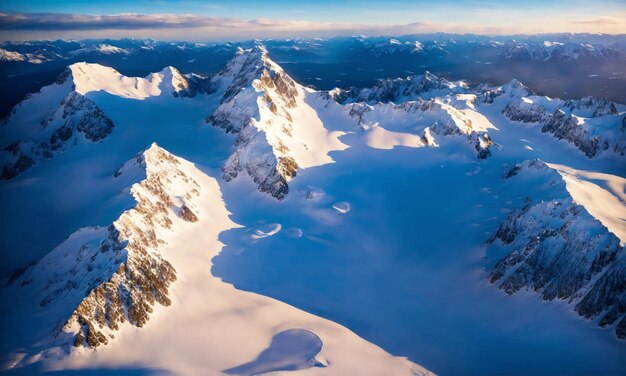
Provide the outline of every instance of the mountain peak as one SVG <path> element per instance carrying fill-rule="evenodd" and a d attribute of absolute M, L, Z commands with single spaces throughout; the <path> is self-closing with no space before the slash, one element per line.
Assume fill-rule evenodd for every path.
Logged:
<path fill-rule="evenodd" d="M 533 91 L 526 86 L 518 80 L 514 78 L 510 81 L 502 86 L 503 91 L 507 93 L 512 97 L 523 97 L 527 96 L 534 95 Z"/>
<path fill-rule="evenodd" d="M 189 85 L 185 77 L 175 68 L 171 66 L 167 66 L 159 72 L 151 74 L 143 78 L 137 77 L 128 77 L 123 75 L 113 68 L 94 63 L 80 62 L 71 65 L 63 72 L 57 81 L 58 85 L 66 82 L 71 81 L 73 85 L 73 89 L 77 94 L 85 95 L 89 93 L 102 91 L 117 96 L 133 99 L 144 99 L 148 97 L 161 95 L 162 92 L 169 92 L 173 94 L 177 92 L 188 88 Z"/>
<path fill-rule="evenodd" d="M 235 145 L 237 149 L 226 162 L 223 168 L 223 178 L 227 181 L 234 180 L 242 171 L 250 176 L 261 191 L 266 192 L 278 199 L 283 199 L 288 192 L 288 182 L 296 175 L 298 170 L 331 162 L 333 160 L 326 154 L 331 150 L 343 149 L 345 146 L 326 130 L 314 110 L 304 99 L 309 92 L 292 79 L 281 67 L 269 58 L 266 49 L 261 45 L 245 50 L 241 49 L 228 64 L 225 70 L 215 77 L 215 82 L 224 93 L 220 105 L 207 119 L 207 123 L 220 127 L 231 133 L 239 133 Z"/>
<path fill-rule="evenodd" d="M 167 243 L 165 234 L 181 226 L 191 225 L 203 216 L 198 202 L 204 191 L 199 182 L 205 176 L 190 163 L 173 155 L 153 142 L 150 147 L 127 162 L 118 171 L 116 177 L 134 167 L 144 174 L 132 175 L 134 183 L 130 190 L 136 206 L 124 212 L 109 227 L 91 227 L 78 230 L 35 265 L 28 269 L 9 286 L 12 295 L 34 299 L 40 307 L 54 307 L 54 313 L 48 319 L 51 327 L 66 334 L 55 337 L 62 341 L 69 341 L 71 334 L 74 346 L 95 348 L 108 343 L 115 337 L 115 333 L 127 324 L 139 327 L 144 326 L 157 306 L 170 306 L 169 287 L 177 278 L 177 272 L 166 258 L 172 256 L 162 249 Z M 73 311 L 68 312 L 67 307 L 76 307 Z M 24 303 L 19 298 L 16 304 Z"/>
<path fill-rule="evenodd" d="M 279 72 L 282 75 L 287 76 L 281 67 L 270 59 L 266 48 L 261 44 L 257 44 L 251 48 L 245 49 L 239 47 L 235 57 L 229 61 L 224 69 L 211 80 L 215 87 L 221 88 L 224 92 L 222 103 L 228 102 L 243 89 L 252 85 L 255 80 L 262 78 L 264 71 L 268 71 L 272 77 Z"/>

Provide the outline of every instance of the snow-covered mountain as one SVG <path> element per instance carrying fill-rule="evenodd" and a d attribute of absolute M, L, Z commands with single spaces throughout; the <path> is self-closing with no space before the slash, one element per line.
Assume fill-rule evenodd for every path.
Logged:
<path fill-rule="evenodd" d="M 0 49 L 0 61 L 10 62 L 11 61 L 17 62 L 26 60 L 26 57 L 18 52 L 8 51 L 4 49 Z"/>
<path fill-rule="evenodd" d="M 518 61 L 522 61 L 527 60 L 545 62 L 566 62 L 575 63 L 581 61 L 614 61 L 623 58 L 623 53 L 612 48 L 601 45 L 594 45 L 587 43 L 565 43 L 545 41 L 539 44 L 515 43 L 507 46 L 507 50 L 504 53 L 505 58 Z"/>
<path fill-rule="evenodd" d="M 3 120 L 2 139 L 4 143 L 2 155 L 2 179 L 10 179 L 30 168 L 39 160 L 52 158 L 56 153 L 79 144 L 103 141 L 112 131 L 115 124 L 87 94 L 101 92 L 126 98 L 140 100 L 162 94 L 176 96 L 194 96 L 199 92 L 210 91 L 210 86 L 204 77 L 191 74 L 184 76 L 173 67 L 167 67 L 160 72 L 152 74 L 144 78 L 127 78 L 111 68 L 95 64 L 75 63 L 67 68 L 54 84 L 43 88 L 37 93 L 31 95 L 12 110 L 9 116 Z"/>
<path fill-rule="evenodd" d="M 237 57 L 229 63 L 225 71 L 213 78 L 226 88 L 225 93 L 218 108 L 207 118 L 207 122 L 239 135 L 235 142 L 236 150 L 229 158 L 223 168 L 223 177 L 225 181 L 231 181 L 243 171 L 256 183 L 261 191 L 267 192 L 280 200 L 289 192 L 287 181 L 295 177 L 299 169 L 312 167 L 332 162 L 327 152 L 346 148 L 337 138 L 342 132 L 328 132 L 317 116 L 317 112 L 307 100 L 313 95 L 312 91 L 294 82 L 280 67 L 270 60 L 264 47 L 260 47 L 249 51 L 240 50 Z"/>
<path fill-rule="evenodd" d="M 36 320 L 33 331 L 45 345 L 34 346 L 35 353 L 18 352 L 11 355 L 4 367 L 13 368 L 44 360 L 54 367 L 75 367 L 86 361 L 92 365 L 106 362 L 106 356 L 116 356 L 114 350 L 139 333 L 132 328 L 150 327 L 147 331 L 160 336 L 159 343 L 193 343 L 198 346 L 221 342 L 224 335 L 210 329 L 195 337 L 181 328 L 188 326 L 182 323 L 174 325 L 175 332 L 162 331 L 167 319 L 181 320 L 180 314 L 186 310 L 191 331 L 217 323 L 230 334 L 243 333 L 249 345 L 235 344 L 224 353 L 193 360 L 194 365 L 179 361 L 171 364 L 154 361 L 155 354 L 171 351 L 164 348 L 161 352 L 143 345 L 144 359 L 183 374 L 218 373 L 246 358 L 246 347 L 255 348 L 256 342 L 271 337 L 277 326 L 292 325 L 296 328 L 281 331 L 274 339 L 286 336 L 293 349 L 283 349 L 271 359 L 240 367 L 254 372 L 266 372 L 286 369 L 329 368 L 329 372 L 372 374 L 387 373 L 414 375 L 430 375 L 428 371 L 404 359 L 391 357 L 342 327 L 267 298 L 235 291 L 217 279 L 206 275 L 210 262 L 204 246 L 195 246 L 185 236 L 195 236 L 216 244 L 211 249 L 219 249 L 216 236 L 222 230 L 235 226 L 222 202 L 217 182 L 200 171 L 191 163 L 173 155 L 155 144 L 121 166 L 110 180 L 129 176 L 136 181 L 129 190 L 136 202 L 108 227 L 90 227 L 80 229 L 33 266 L 8 281 L 0 293 L 4 301 L 12 301 L 17 314 L 6 320 L 19 326 L 32 321 L 34 316 L 46 312 L 45 318 Z M 241 310 L 253 310 L 245 315 L 247 323 L 240 323 Z M 205 302 L 196 301 L 199 293 Z M 111 351 L 102 348 L 111 345 Z"/>
<path fill-rule="evenodd" d="M 546 339 L 552 354 L 571 361 L 571 369 L 622 371 L 622 341 L 625 331 L 624 180 L 623 169 L 626 146 L 626 106 L 599 97 L 563 100 L 538 95 L 515 79 L 503 85 L 454 83 L 428 72 L 403 78 L 381 80 L 370 88 L 317 90 L 301 85 L 271 58 L 267 48 L 259 44 L 238 50 L 216 75 L 182 74 L 172 66 L 144 77 L 128 77 L 102 64 L 72 63 L 55 82 L 17 104 L 0 127 L 3 166 L 0 198 L 13 218 L 3 229 L 3 248 L 21 250 L 30 242 L 23 234 L 48 241 L 32 245 L 34 263 L 5 275 L 0 300 L 14 303 L 0 311 L 2 327 L 8 338 L 0 348 L 3 368 L 58 369 L 142 366 L 186 374 L 208 373 L 251 374 L 289 370 L 318 374 L 429 374 L 418 363 L 437 372 L 455 373 L 474 364 L 478 373 L 494 373 L 524 365 L 514 361 L 472 363 L 481 354 L 449 349 L 469 327 L 482 333 L 488 359 L 502 359 L 501 347 L 516 352 L 532 340 L 526 323 L 536 330 L 552 328 Z M 536 303 L 532 297 L 569 302 L 565 313 Z M 590 332 L 593 325 L 567 316 L 569 308 L 611 330 Z M 583 345 L 578 352 L 558 345 L 570 335 Z M 40 219 L 59 227 L 27 225 Z M 580 357 L 580 352 L 595 354 L 606 358 Z M 104 46 L 107 53 L 124 53 Z"/>
<path fill-rule="evenodd" d="M 558 191 L 555 198 L 548 201 L 534 202 L 531 197 L 527 197 L 522 207 L 512 212 L 497 231 L 493 240 L 499 242 L 510 253 L 496 264 L 490 275 L 490 282 L 495 283 L 509 295 L 524 289 L 536 291 L 547 301 L 558 299 L 574 304 L 577 313 L 589 319 L 599 318 L 598 325 L 602 327 L 615 325 L 615 332 L 618 338 L 626 338 L 626 298 L 623 281 L 626 281 L 625 254 L 619 239 L 586 211 L 584 207 L 575 203 L 567 191 L 565 182 L 558 172 L 538 159 L 514 165 L 503 177 L 518 185 L 522 179 L 548 182 L 551 190 Z"/>
<path fill-rule="evenodd" d="M 511 120 L 524 123 L 540 124 L 542 132 L 549 133 L 560 139 L 566 140 L 572 143 L 591 159 L 606 151 L 612 152 L 623 156 L 626 151 L 626 119 L 618 110 L 616 104 L 603 98 L 586 97 L 578 100 L 563 101 L 534 95 L 528 91 L 528 95 L 518 97 L 514 100 L 509 102 L 502 111 L 503 115 Z"/>
<path fill-rule="evenodd" d="M 382 102 L 396 102 L 419 97 L 423 94 L 430 97 L 449 94 L 453 92 L 462 92 L 467 88 L 467 84 L 461 82 L 453 83 L 438 77 L 429 72 L 426 72 L 422 75 L 414 76 L 410 76 L 404 79 L 401 78 L 380 80 L 373 88 L 343 90 L 335 89 L 331 93 L 336 100 L 341 103 L 356 102 L 364 102 L 371 104 Z"/>

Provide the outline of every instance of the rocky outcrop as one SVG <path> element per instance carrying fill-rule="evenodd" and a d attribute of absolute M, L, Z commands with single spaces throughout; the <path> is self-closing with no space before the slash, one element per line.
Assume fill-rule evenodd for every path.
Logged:
<path fill-rule="evenodd" d="M 463 82 L 452 83 L 429 72 L 425 72 L 423 75 L 411 76 L 404 78 L 389 79 L 381 80 L 372 87 L 364 89 L 358 89 L 354 88 L 346 90 L 336 89 L 330 91 L 330 95 L 338 102 L 343 104 L 347 103 L 364 102 L 370 104 L 394 102 L 399 102 L 407 100 L 414 100 L 427 93 L 447 94 L 459 92 L 463 92 L 467 87 Z"/>
<path fill-rule="evenodd" d="M 589 319 L 600 317 L 599 326 L 607 326 L 618 322 L 615 330 L 618 337 L 623 338 L 626 327 L 626 267 L 624 250 L 616 236 L 610 232 L 581 206 L 574 203 L 565 190 L 563 181 L 558 174 L 540 161 L 536 160 L 514 166 L 505 175 L 505 179 L 517 179 L 518 175 L 529 174 L 532 169 L 558 184 L 563 192 L 563 198 L 537 202 L 527 198 L 523 207 L 512 212 L 500 226 L 491 242 L 497 242 L 508 251 L 508 255 L 498 261 L 488 279 L 508 294 L 514 294 L 523 289 L 537 292 L 546 301 L 558 299 L 575 305 L 575 311 Z"/>
<path fill-rule="evenodd" d="M 609 145 L 608 140 L 603 140 L 598 136 L 591 136 L 586 128 L 580 118 L 572 115 L 568 115 L 559 109 L 552 114 L 542 127 L 542 132 L 552 133 L 556 138 L 563 139 L 571 142 L 590 158 L 596 157 L 600 152 L 608 149 Z"/>
<path fill-rule="evenodd" d="M 199 95 L 209 95 L 215 92 L 217 89 L 211 77 L 204 76 L 192 73 L 190 73 L 183 76 L 184 80 L 177 85 L 176 89 L 172 93 L 174 97 L 195 97 Z"/>
<path fill-rule="evenodd" d="M 55 153 L 65 150 L 68 145 L 85 140 L 89 142 L 98 142 L 106 138 L 113 131 L 114 123 L 93 101 L 82 95 L 75 92 L 71 92 L 62 99 L 58 106 L 50 111 L 40 120 L 39 129 L 33 134 L 31 139 L 15 141 L 4 147 L 5 154 L 2 159 L 3 163 L 2 172 L 0 179 L 12 179 L 36 164 L 36 160 L 52 158 Z"/>
<path fill-rule="evenodd" d="M 181 160 L 154 144 L 142 154 L 142 158 L 135 157 L 118 171 L 126 171 L 130 168 L 144 168 L 146 178 L 133 185 L 131 191 L 137 205 L 126 211 L 108 228 L 95 227 L 82 229 L 73 234 L 44 258 L 12 281 L 11 286 L 24 290 L 26 295 L 34 293 L 37 305 L 44 306 L 58 305 L 65 308 L 72 305 L 76 307 L 62 327 L 62 332 L 71 334 L 73 345 L 94 348 L 109 343 L 115 336 L 115 332 L 126 324 L 142 327 L 147 323 L 156 305 L 170 306 L 169 287 L 176 279 L 176 270 L 160 251 L 165 243 L 163 232 L 175 225 L 173 219 L 179 215 L 183 221 L 195 223 L 198 219 L 195 201 L 200 194 L 200 187 L 183 166 Z"/>
<path fill-rule="evenodd" d="M 414 127 L 421 130 L 420 136 L 424 146 L 438 146 L 437 137 L 463 136 L 476 151 L 478 159 L 485 159 L 491 155 L 490 148 L 493 142 L 486 130 L 475 126 L 469 117 L 464 112 L 446 103 L 439 98 L 426 100 L 417 98 L 417 100 L 408 101 L 398 104 L 383 104 L 369 105 L 364 102 L 345 104 L 345 110 L 350 117 L 356 120 L 358 126 L 362 129 L 368 128 L 374 124 L 379 123 L 384 126 L 385 116 L 380 114 L 387 114 L 394 118 L 401 118 L 412 123 Z"/>
<path fill-rule="evenodd" d="M 125 322 L 140 327 L 146 324 L 155 304 L 166 306 L 171 304 L 168 294 L 169 285 L 176 280 L 176 270 L 156 251 L 165 242 L 159 236 L 160 229 L 166 229 L 171 227 L 175 199 L 170 192 L 169 185 L 185 183 L 187 194 L 190 198 L 198 195 L 198 184 L 178 168 L 180 164 L 177 158 L 154 144 L 144 155 L 147 175 L 145 180 L 133 186 L 131 191 L 137 202 L 136 206 L 123 214 L 110 228 L 108 238 L 101 243 L 99 251 L 105 253 L 111 251 L 113 259 L 119 260 L 120 252 L 124 254 L 120 261 L 112 263 L 118 266 L 115 272 L 106 280 L 96 286 L 78 306 L 65 326 L 65 330 L 72 331 L 79 328 L 75 338 L 75 346 L 84 344 L 90 347 L 96 347 L 108 342 L 107 338 Z M 184 203 L 179 211 L 192 211 Z"/>
<path fill-rule="evenodd" d="M 228 64 L 224 71 L 214 78 L 215 84 L 222 85 L 224 92 L 220 106 L 207 118 L 207 122 L 230 133 L 237 133 L 235 144 L 236 149 L 223 166 L 223 179 L 228 182 L 236 178 L 241 172 L 245 172 L 257 185 L 260 191 L 267 193 L 280 200 L 289 192 L 288 181 L 296 176 L 299 165 L 285 144 L 285 140 L 292 137 L 293 120 L 290 112 L 296 105 L 296 98 L 299 94 L 297 84 L 278 66 L 268 58 L 266 50 L 261 46 L 248 50 L 240 50 L 237 57 Z"/>
<path fill-rule="evenodd" d="M 545 121 L 549 116 L 545 107 L 539 103 L 533 103 L 532 100 L 525 98 L 520 98 L 520 99 L 509 102 L 501 113 L 510 120 L 525 123 L 540 123 Z"/>
<path fill-rule="evenodd" d="M 518 90 L 517 94 L 506 105 L 502 111 L 503 115 L 512 121 L 533 124 L 540 124 L 542 132 L 551 134 L 555 137 L 572 143 L 588 157 L 593 158 L 597 157 L 607 150 L 623 156 L 626 151 L 626 131 L 619 123 L 623 117 L 619 112 L 616 104 L 603 98 L 586 97 L 578 100 L 561 101 L 557 99 L 553 100 L 535 95 L 526 95 Z M 482 103 L 493 103 L 494 99 L 508 91 L 506 90 L 495 89 L 491 91 L 483 91 L 481 99 Z"/>
<path fill-rule="evenodd" d="M 475 90 L 477 97 L 477 102 L 489 104 L 493 103 L 496 99 L 501 97 L 503 98 L 519 100 L 520 98 L 534 95 L 533 91 L 531 90 L 516 79 L 514 79 L 509 82 L 499 87 L 491 87 L 487 85 L 480 85 Z"/>
<path fill-rule="evenodd" d="M 569 100 L 564 103 L 562 107 L 566 108 L 580 116 L 589 117 L 599 117 L 609 115 L 617 115 L 618 113 L 617 106 L 613 102 L 606 99 L 607 98 L 585 97 L 578 100 Z"/>

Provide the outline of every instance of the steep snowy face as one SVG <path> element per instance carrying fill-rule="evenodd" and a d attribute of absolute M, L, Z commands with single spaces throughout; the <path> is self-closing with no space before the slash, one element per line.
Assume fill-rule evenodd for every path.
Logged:
<path fill-rule="evenodd" d="M 479 86 L 476 90 L 478 93 L 477 101 L 481 103 L 492 104 L 496 98 L 501 98 L 518 99 L 522 97 L 530 96 L 535 94 L 531 90 L 515 78 L 504 85 L 495 88 L 485 85 Z"/>
<path fill-rule="evenodd" d="M 169 306 L 168 288 L 176 279 L 176 271 L 160 252 L 160 248 L 165 244 L 164 235 L 187 223 L 192 224 L 197 221 L 199 208 L 196 204 L 203 190 L 192 176 L 198 172 L 191 164 L 172 155 L 155 144 L 150 148 L 127 163 L 117 172 L 116 176 L 130 172 L 144 174 L 145 178 L 132 186 L 131 193 L 136 202 L 133 208 L 125 212 L 107 228 L 96 227 L 80 229 L 35 265 L 10 282 L 3 294 L 21 297 L 49 312 L 66 311 L 68 307 L 76 307 L 68 316 L 57 318 L 65 320 L 48 329 L 62 342 L 70 340 L 77 347 L 87 346 L 93 348 L 107 344 L 122 325 L 128 324 L 140 327 L 146 324 L 157 305 Z M 63 329 L 59 331 L 58 325 L 62 324 Z"/>
<path fill-rule="evenodd" d="M 495 265 L 489 278 L 491 283 L 495 283 L 508 294 L 513 294 L 523 289 L 535 291 L 546 301 L 559 299 L 575 305 L 575 312 L 589 319 L 599 318 L 598 326 L 604 327 L 616 324 L 615 333 L 620 338 L 626 338 L 626 256 L 618 238 L 582 207 L 574 203 L 565 188 L 565 184 L 558 173 L 539 160 L 532 160 L 516 165 L 506 173 L 504 178 L 515 184 L 526 184 L 525 179 L 538 179 L 543 182 L 548 182 L 559 198 L 537 202 L 528 197 L 524 206 L 512 212 L 494 235 L 492 248 L 502 247 L 508 254 Z"/>
<path fill-rule="evenodd" d="M 426 71 L 423 75 L 410 76 L 405 79 L 401 78 L 381 80 L 371 88 L 361 89 L 351 89 L 347 90 L 335 89 L 330 91 L 331 96 L 340 103 L 365 102 L 369 104 L 392 102 L 399 102 L 421 98 L 427 99 L 437 96 L 443 96 L 453 93 L 461 93 L 467 90 L 467 85 L 462 82 L 450 82 L 442 78 L 438 77 Z"/>
<path fill-rule="evenodd" d="M 213 78 L 213 83 L 224 91 L 220 106 L 206 119 L 209 124 L 223 128 L 226 132 L 239 133 L 235 143 L 236 150 L 226 162 L 223 168 L 223 179 L 228 182 L 236 178 L 241 172 L 245 172 L 258 186 L 259 190 L 266 192 L 278 199 L 283 199 L 289 190 L 288 181 L 297 175 L 299 169 L 311 167 L 332 162 L 327 152 L 346 148 L 337 138 L 340 133 L 328 132 L 324 127 L 315 110 L 305 101 L 311 91 L 302 87 L 290 78 L 279 66 L 269 59 L 267 52 L 262 46 L 247 50 L 240 50 L 235 58 L 229 63 L 224 71 Z"/>
<path fill-rule="evenodd" d="M 11 310 L 1 310 L 3 334 L 8 326 L 14 328 L 2 348 L 13 352 L 2 356 L 2 369 L 19 369 L 28 372 L 42 363 L 42 368 L 64 369 L 142 367 L 163 369 L 178 374 L 246 374 L 298 369 L 315 373 L 377 375 L 431 375 L 428 371 L 403 357 L 394 357 L 336 323 L 310 314 L 274 299 L 237 289 L 212 274 L 212 259 L 224 246 L 217 238 L 222 232 L 238 226 L 230 220 L 216 180 L 202 173 L 192 164 L 153 144 L 150 148 L 123 164 L 109 179 L 138 179 L 130 190 L 136 203 L 108 227 L 89 227 L 77 231 L 34 266 L 14 275 L 0 291 L 0 298 L 11 303 Z M 210 352 L 170 351 L 172 349 L 211 348 Z M 266 361 L 265 354 L 269 352 L 275 354 Z"/>

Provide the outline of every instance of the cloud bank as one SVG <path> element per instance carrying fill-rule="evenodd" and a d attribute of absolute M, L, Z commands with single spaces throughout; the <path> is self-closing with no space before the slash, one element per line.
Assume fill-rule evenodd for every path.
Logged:
<path fill-rule="evenodd" d="M 60 38 L 147 37 L 165 39 L 207 40 L 265 38 L 303 36 L 307 37 L 357 34 L 378 35 L 393 35 L 437 32 L 491 34 L 506 34 L 556 32 L 592 32 L 619 33 L 626 30 L 626 13 L 591 19 L 567 20 L 555 20 L 549 23 L 542 22 L 526 23 L 522 26 L 508 25 L 492 25 L 465 23 L 416 22 L 405 24 L 376 24 L 332 23 L 296 20 L 255 19 L 251 20 L 232 18 L 199 16 L 188 14 L 137 14 L 97 15 L 50 13 L 25 13 L 3 12 L 0 15 L 0 28 L 3 39 L 31 39 L 56 37 Z"/>

